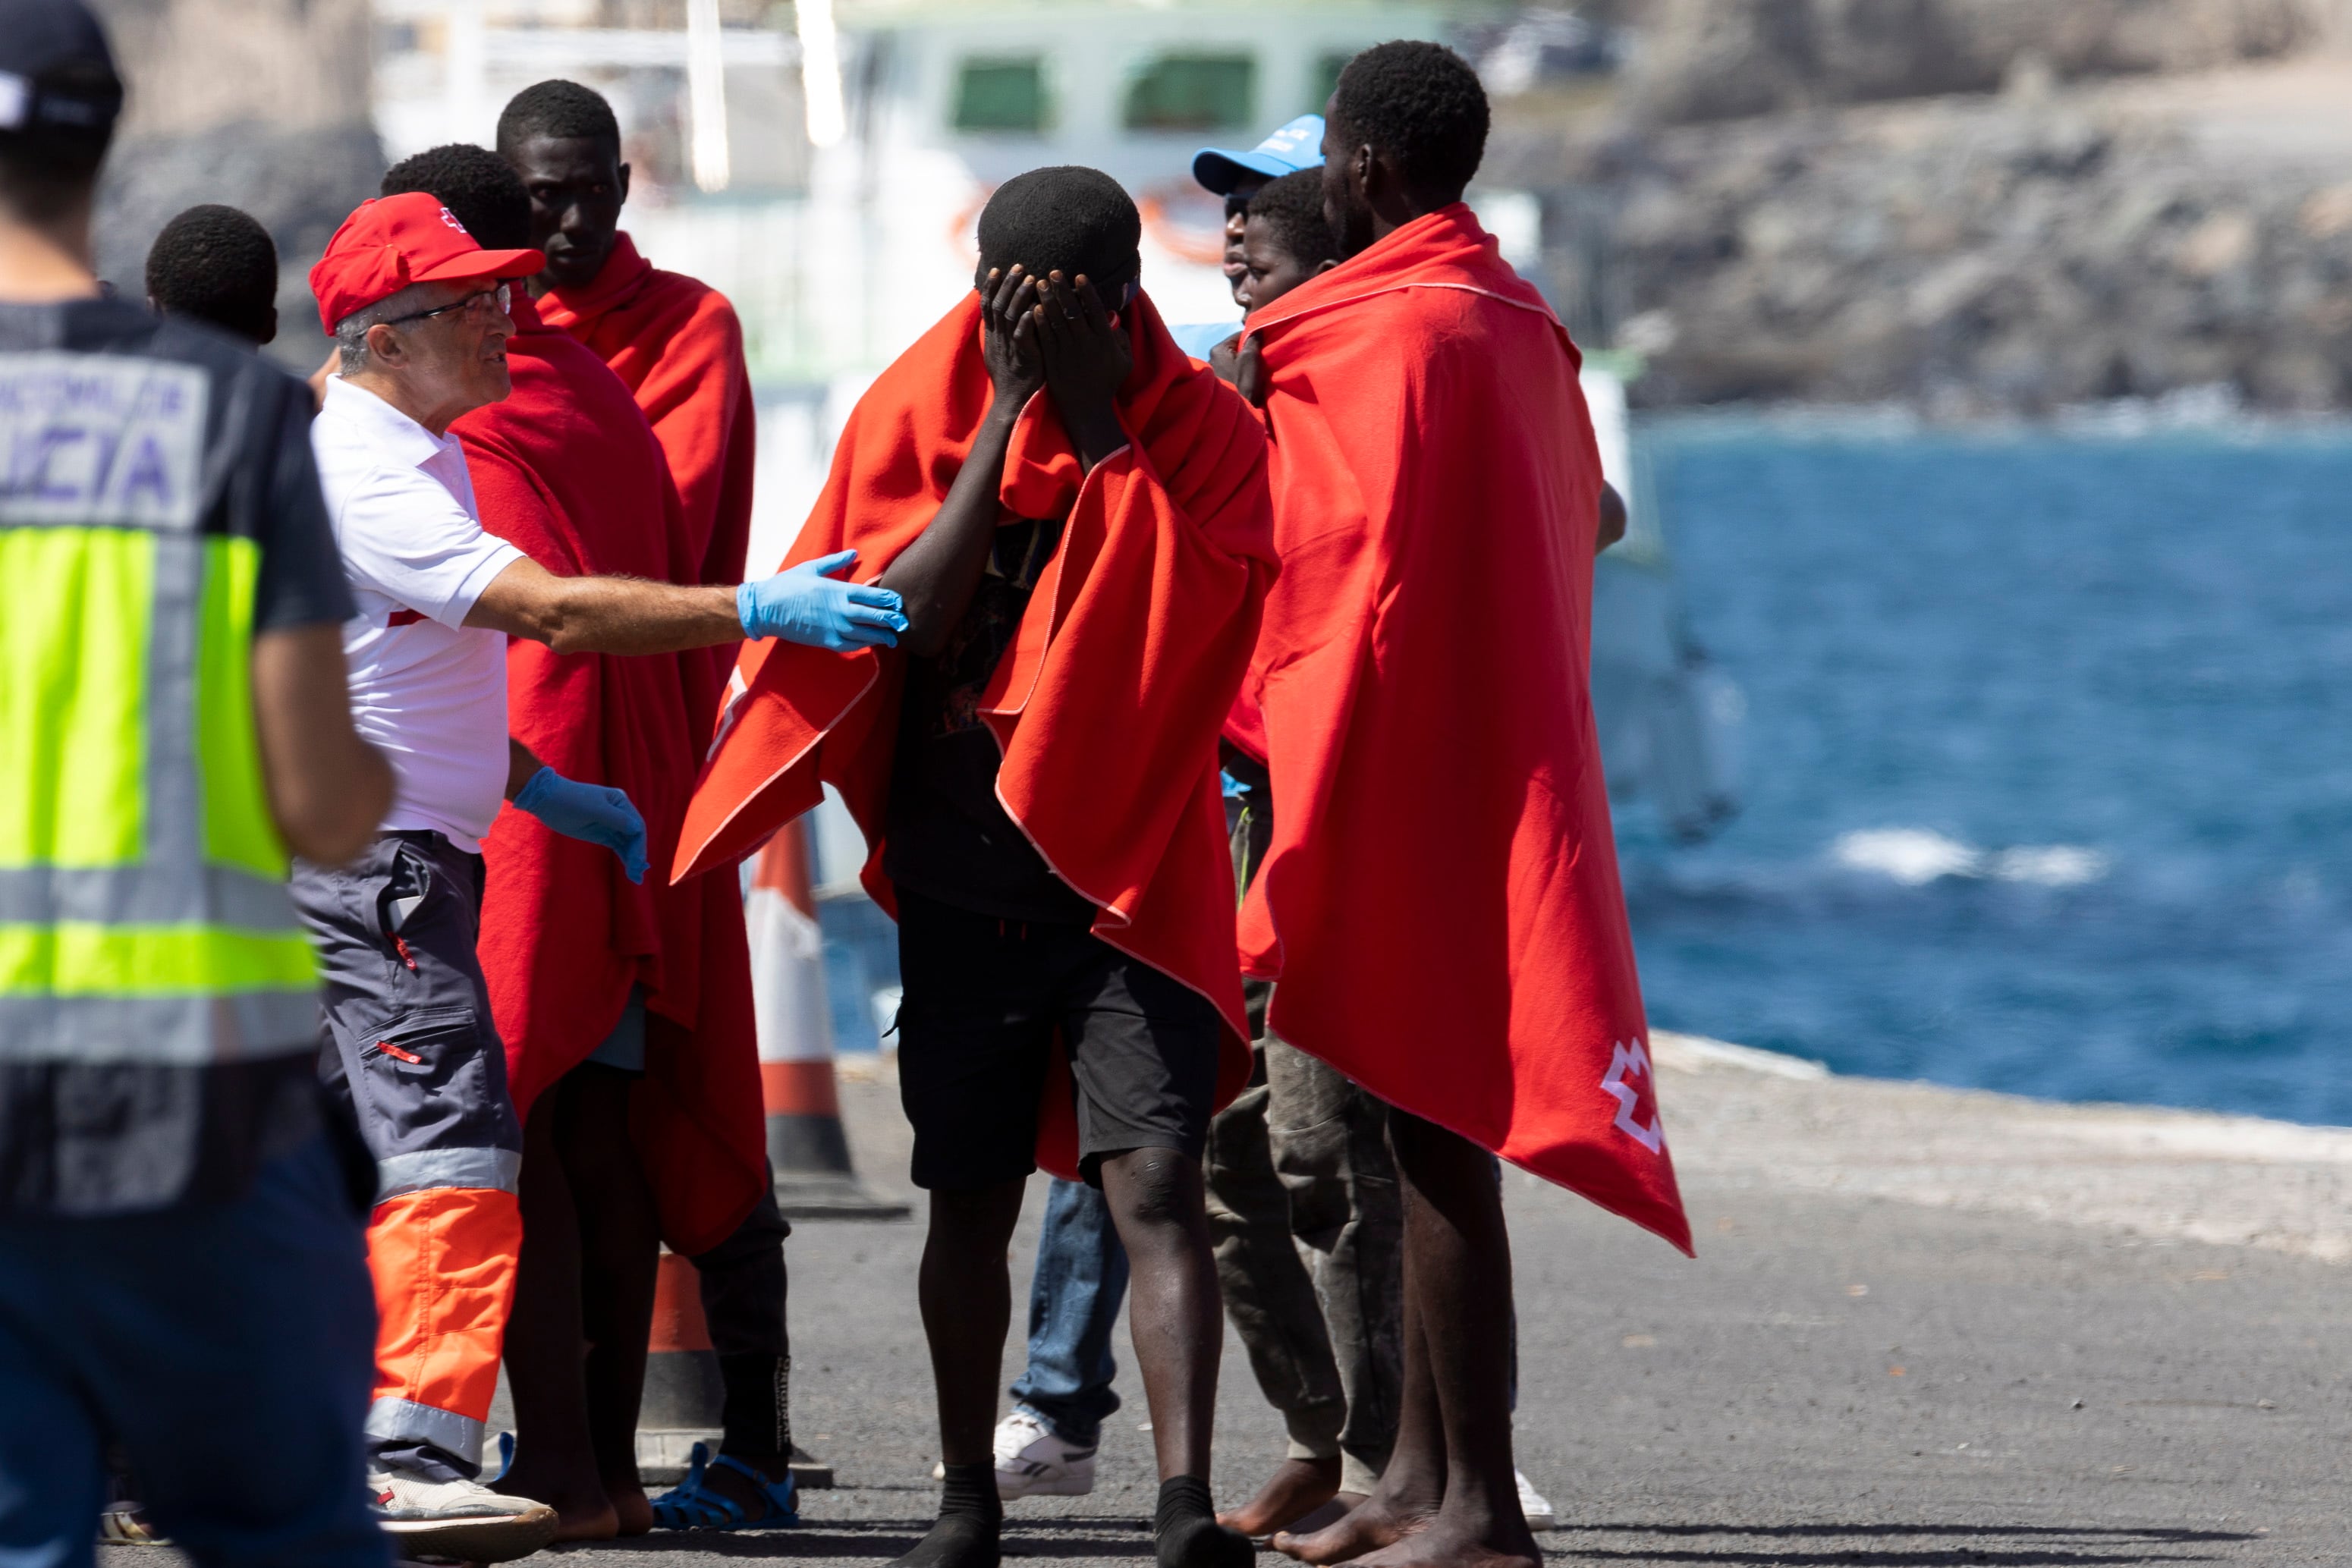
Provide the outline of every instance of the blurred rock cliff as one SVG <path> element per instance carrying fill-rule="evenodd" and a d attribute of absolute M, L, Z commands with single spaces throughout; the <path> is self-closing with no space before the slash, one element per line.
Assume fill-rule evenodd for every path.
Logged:
<path fill-rule="evenodd" d="M 1585 340 L 1639 351 L 1649 368 L 1633 392 L 1652 406 L 1756 399 L 1843 402 L 1895 400 L 1956 416 L 2039 413 L 2103 399 L 2194 397 L 2211 406 L 2320 412 L 2352 408 L 2352 3 L 2310 0 L 1615 0 L 1573 13 L 1618 39 L 1608 73 L 1554 73 L 1502 99 L 1488 177 L 1546 193 L 1549 281 Z M 1485 61 L 1505 57 L 1498 33 Z"/>
<path fill-rule="evenodd" d="M 249 211 L 272 231 L 282 258 L 279 352 L 307 371 L 324 352 L 304 275 L 337 225 L 359 200 L 373 193 L 383 165 L 370 112 L 370 9 L 367 0 L 93 0 L 110 27 L 129 89 L 127 111 L 102 186 L 97 240 L 100 272 L 131 298 L 142 298 L 144 254 L 153 235 L 172 215 L 196 203 L 223 202 Z"/>

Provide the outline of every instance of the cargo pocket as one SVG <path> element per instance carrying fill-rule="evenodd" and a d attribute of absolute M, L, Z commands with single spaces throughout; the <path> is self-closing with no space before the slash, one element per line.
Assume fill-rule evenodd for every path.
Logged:
<path fill-rule="evenodd" d="M 372 1078 L 387 1071 L 416 1086 L 408 1092 L 434 1092 L 446 1086 L 462 1061 L 475 1055 L 477 1026 L 471 1010 L 431 1014 L 411 1014 L 394 1021 L 359 1051 L 360 1062 Z"/>
<path fill-rule="evenodd" d="M 374 892 L 373 914 L 376 935 L 396 974 L 415 977 L 421 972 L 416 956 L 404 934 L 436 891 L 436 880 L 430 861 L 403 842 L 395 851 L 390 869 Z"/>
<path fill-rule="evenodd" d="M 501 1071 L 493 1075 L 485 1053 L 499 1049 L 495 1040 L 471 1008 L 419 1009 L 403 1014 L 358 1042 L 355 1098 L 379 1162 L 395 1155 L 438 1148 L 509 1146 L 517 1143 Z"/>
<path fill-rule="evenodd" d="M 1283 1041 L 1269 1040 L 1265 1051 L 1269 1092 L 1267 1129 L 1272 1166 L 1288 1195 L 1294 1233 L 1325 1246 L 1351 1214 L 1349 1098 L 1356 1091 L 1338 1071 Z"/>

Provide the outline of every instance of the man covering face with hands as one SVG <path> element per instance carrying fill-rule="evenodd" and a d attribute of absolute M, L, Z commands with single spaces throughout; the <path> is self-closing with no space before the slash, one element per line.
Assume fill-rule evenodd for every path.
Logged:
<path fill-rule="evenodd" d="M 789 559 L 858 550 L 858 572 L 901 594 L 908 627 L 897 652 L 841 654 L 770 645 L 746 651 L 721 738 L 688 814 L 679 872 L 737 854 L 836 785 L 867 836 L 866 888 L 898 919 L 905 998 L 899 1020 L 902 1097 L 916 1131 L 913 1178 L 932 1195 L 920 1288 L 939 1396 L 946 1482 L 941 1520 L 905 1563 L 982 1568 L 996 1562 L 1000 1511 L 990 1438 L 1010 1302 L 1005 1255 L 1026 1177 L 1040 1160 L 1103 1187 L 1134 1265 L 1136 1330 L 1161 1478 L 1157 1547 L 1168 1568 L 1246 1563 L 1247 1540 L 1214 1523 L 1206 1490 L 1220 1320 L 1202 1199 L 1201 1156 L 1210 1113 L 1239 1089 L 1247 1064 L 1216 748 L 1272 575 L 1264 435 L 1241 400 L 1177 348 L 1139 281 L 1139 214 L 1118 183 L 1094 170 L 1054 167 L 1007 181 L 982 213 L 976 289 L 881 376 L 850 416 L 828 482 Z"/>

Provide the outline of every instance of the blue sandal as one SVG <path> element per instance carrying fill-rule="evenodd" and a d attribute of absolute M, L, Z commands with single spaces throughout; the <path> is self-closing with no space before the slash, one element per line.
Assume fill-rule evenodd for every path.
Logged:
<path fill-rule="evenodd" d="M 782 1528 L 799 1523 L 796 1481 L 788 1470 L 781 1482 L 771 1482 L 764 1474 L 723 1453 L 713 1459 L 706 1444 L 696 1443 L 691 1451 L 688 1475 L 681 1484 L 651 1502 L 656 1528 L 730 1530 Z M 751 1480 L 771 1505 L 769 1513 L 751 1520 L 740 1505 L 704 1485 L 707 1469 L 713 1464 L 730 1469 Z"/>

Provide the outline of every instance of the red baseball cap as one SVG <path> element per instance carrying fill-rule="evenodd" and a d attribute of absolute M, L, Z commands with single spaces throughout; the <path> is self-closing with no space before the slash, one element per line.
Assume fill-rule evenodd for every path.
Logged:
<path fill-rule="evenodd" d="M 415 283 L 477 277 L 520 278 L 542 271 L 546 260 L 539 248 L 485 250 L 440 201 L 427 193 L 413 192 L 366 201 L 341 225 L 309 276 L 325 332 L 331 337 L 335 324 Z"/>

